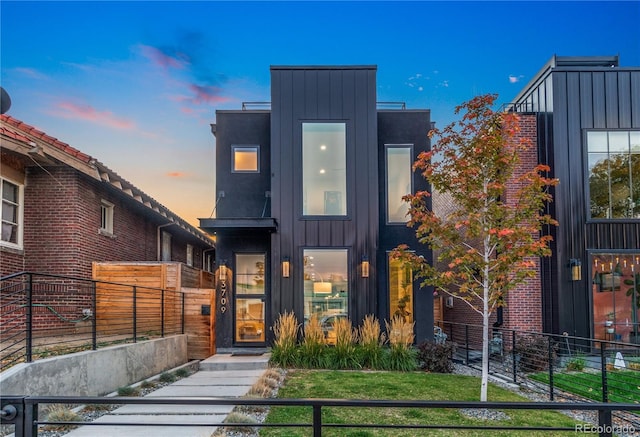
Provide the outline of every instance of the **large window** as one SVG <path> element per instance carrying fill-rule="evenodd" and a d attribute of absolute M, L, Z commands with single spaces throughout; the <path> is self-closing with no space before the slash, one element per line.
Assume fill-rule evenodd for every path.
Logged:
<path fill-rule="evenodd" d="M 19 248 L 22 244 L 22 191 L 21 186 L 0 178 L 0 188 L 2 201 L 1 218 L 1 241 L 3 245 Z"/>
<path fill-rule="evenodd" d="M 409 204 L 402 199 L 405 195 L 412 193 L 412 147 L 405 145 L 401 146 L 387 145 L 386 150 L 386 156 L 387 220 L 390 223 L 405 223 L 409 220 L 407 215 L 409 208 Z"/>
<path fill-rule="evenodd" d="M 640 329 L 639 321 L 640 297 L 640 252 L 633 253 L 596 253 L 591 255 L 592 288 L 593 306 L 593 329 L 595 338 L 610 340 L 617 340 L 634 343 L 640 343 L 638 333 Z"/>
<path fill-rule="evenodd" d="M 592 219 L 611 219 L 640 218 L 640 131 L 618 131 L 587 131 L 587 138 L 589 177 L 590 209 Z"/>
<path fill-rule="evenodd" d="M 346 123 L 302 123 L 303 191 L 303 216 L 343 216 L 347 214 L 346 183 Z"/>
<path fill-rule="evenodd" d="M 304 249 L 304 318 L 306 323 L 312 315 L 316 315 L 321 325 L 328 343 L 333 343 L 335 339 L 333 328 L 333 323 L 340 318 L 348 318 L 348 249 Z"/>
<path fill-rule="evenodd" d="M 400 317 L 406 322 L 411 323 L 414 321 L 413 306 L 413 279 L 412 268 L 403 264 L 400 260 L 389 258 L 388 262 L 389 266 L 389 289 L 390 311 L 390 317 Z"/>

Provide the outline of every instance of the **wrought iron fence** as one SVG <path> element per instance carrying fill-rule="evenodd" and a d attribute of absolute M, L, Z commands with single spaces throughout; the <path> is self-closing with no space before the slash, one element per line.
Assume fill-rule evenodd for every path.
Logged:
<path fill-rule="evenodd" d="M 31 362 L 38 359 L 87 350 L 95 350 L 101 347 L 184 333 L 184 293 L 177 291 L 53 275 L 24 272 L 0 278 L 0 372 L 20 362 Z"/>
<path fill-rule="evenodd" d="M 96 404 L 179 405 L 227 405 L 295 407 L 306 407 L 312 410 L 310 421 L 302 423 L 217 423 L 205 418 L 197 423 L 166 423 L 159 419 L 153 426 L 187 427 L 192 426 L 222 426 L 230 428 L 241 427 L 296 429 L 311 429 L 315 437 L 320 437 L 324 429 L 383 429 L 398 430 L 402 429 L 423 430 L 480 430 L 484 432 L 509 431 L 552 431 L 596 433 L 602 436 L 610 436 L 614 433 L 633 435 L 637 430 L 631 426 L 617 425 L 612 421 L 612 413 L 622 411 L 630 413 L 640 413 L 640 404 L 587 403 L 529 402 L 468 402 L 377 400 L 243 398 L 238 399 L 226 398 L 172 398 L 150 397 L 137 398 L 121 397 L 1 397 L 0 417 L 3 425 L 14 425 L 16 437 L 36 437 L 40 428 L 49 425 L 105 427 L 112 426 L 151 426 L 147 423 L 129 421 L 117 422 L 54 422 L 39 418 L 39 409 L 45 404 L 87 405 Z M 339 408 L 462 409 L 517 410 L 596 411 L 598 416 L 598 425 L 578 424 L 572 427 L 476 425 L 436 423 L 413 424 L 407 423 L 337 423 L 326 421 L 322 409 Z"/>

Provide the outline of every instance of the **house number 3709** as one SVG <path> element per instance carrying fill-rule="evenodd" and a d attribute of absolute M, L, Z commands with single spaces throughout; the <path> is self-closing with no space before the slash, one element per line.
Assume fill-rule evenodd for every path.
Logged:
<path fill-rule="evenodd" d="M 227 283 L 226 279 L 222 279 L 221 281 L 220 279 L 220 309 L 221 313 L 225 313 L 227 309 L 226 304 L 227 306 L 227 299 L 226 295 L 227 291 Z"/>

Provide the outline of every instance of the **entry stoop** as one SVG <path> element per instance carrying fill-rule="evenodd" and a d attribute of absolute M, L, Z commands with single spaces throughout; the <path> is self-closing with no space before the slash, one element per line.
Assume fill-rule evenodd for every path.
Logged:
<path fill-rule="evenodd" d="M 226 354 L 217 354 L 199 362 L 199 371 L 243 370 L 262 370 L 267 369 L 270 357 L 269 353 L 256 354 L 232 353 Z"/>

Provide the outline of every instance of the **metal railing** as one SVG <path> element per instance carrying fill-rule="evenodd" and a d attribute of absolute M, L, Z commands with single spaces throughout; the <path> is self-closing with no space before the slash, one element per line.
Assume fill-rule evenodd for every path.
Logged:
<path fill-rule="evenodd" d="M 640 405 L 636 404 L 529 402 L 468 402 L 430 401 L 324 399 L 222 398 L 205 397 L 193 398 L 175 398 L 145 397 L 141 398 L 119 397 L 1 397 L 0 417 L 2 425 L 14 425 L 16 437 L 33 437 L 38 435 L 39 428 L 47 425 L 104 427 L 115 426 L 151 426 L 145 423 L 123 421 L 116 423 L 108 422 L 59 422 L 49 421 L 39 416 L 40 407 L 47 404 L 91 405 L 96 404 L 179 405 L 217 405 L 291 407 L 306 407 L 312 410 L 311 421 L 303 423 L 223 423 L 211 422 L 205 417 L 202 421 L 180 424 L 173 421 L 167 424 L 160 419 L 152 426 L 164 426 L 181 427 L 198 426 L 251 427 L 260 428 L 311 429 L 315 437 L 321 436 L 324 429 L 386 429 L 441 430 L 526 431 L 552 431 L 597 433 L 601 436 L 610 436 L 614 433 L 634 434 L 637 430 L 631 426 L 618 426 L 612 420 L 612 412 L 640 413 Z M 521 426 L 497 425 L 493 426 L 481 425 L 434 423 L 413 424 L 409 423 L 340 423 L 324 422 L 323 410 L 331 407 L 346 408 L 454 409 L 524 410 L 575 411 L 596 411 L 598 416 L 598 425 L 577 424 L 572 427 Z"/>
<path fill-rule="evenodd" d="M 184 333 L 185 313 L 184 293 L 177 291 L 63 276 L 24 272 L 0 278 L 0 372 L 20 362 L 31 362 L 38 359 L 98 348 L 121 343 L 126 343 Z"/>

